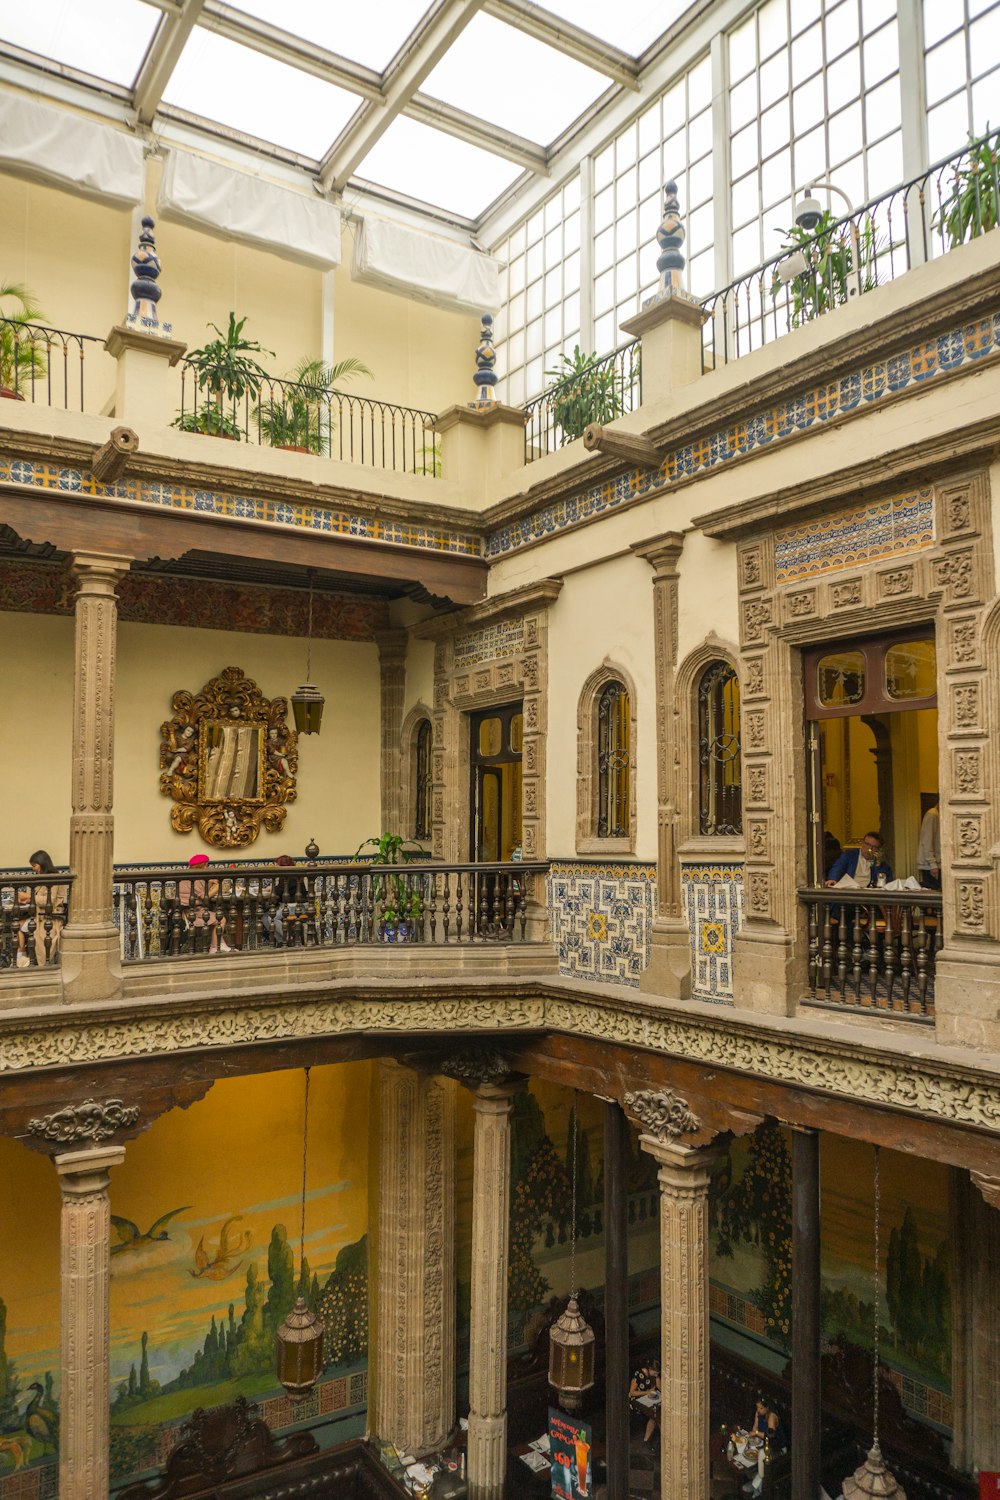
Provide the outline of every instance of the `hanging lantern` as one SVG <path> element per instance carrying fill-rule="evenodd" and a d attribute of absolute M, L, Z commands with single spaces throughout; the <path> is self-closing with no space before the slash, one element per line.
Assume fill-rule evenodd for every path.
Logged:
<path fill-rule="evenodd" d="M 581 1393 L 594 1385 L 595 1347 L 595 1333 L 580 1311 L 574 1294 L 569 1300 L 565 1309 L 549 1330 L 549 1383 L 556 1388 L 562 1407 L 571 1412 L 579 1409 Z"/>
<path fill-rule="evenodd" d="M 298 733 L 308 735 L 320 732 L 321 721 L 325 704 L 325 700 L 318 688 L 311 684 L 311 647 L 313 612 L 313 569 L 308 569 L 309 584 L 307 643 L 306 682 L 298 687 L 291 697 L 291 702 L 295 726 Z"/>
<path fill-rule="evenodd" d="M 906 1500 L 905 1493 L 885 1464 L 880 1449 L 878 1431 L 879 1416 L 880 1320 L 880 1146 L 874 1145 L 874 1246 L 873 1313 L 874 1332 L 873 1347 L 874 1380 L 873 1401 L 873 1443 L 865 1461 L 842 1485 L 842 1500 L 866 1500 L 870 1497 L 882 1497 L 886 1500 Z"/>
<path fill-rule="evenodd" d="M 571 1120 L 572 1133 L 571 1232 L 571 1293 L 565 1309 L 549 1330 L 549 1383 L 555 1387 L 560 1403 L 567 1412 L 579 1410 L 582 1393 L 594 1385 L 595 1333 L 579 1309 L 575 1273 L 577 1190 L 577 1153 L 578 1131 L 575 1097 Z"/>
<path fill-rule="evenodd" d="M 323 1324 L 300 1295 L 292 1309 L 278 1328 L 276 1336 L 276 1368 L 278 1379 L 293 1401 L 300 1401 L 308 1395 L 323 1370 Z M 309 1081 L 310 1070 L 305 1068 L 300 1255 L 300 1278 L 304 1261 L 305 1214 L 306 1202 L 308 1122 Z"/>

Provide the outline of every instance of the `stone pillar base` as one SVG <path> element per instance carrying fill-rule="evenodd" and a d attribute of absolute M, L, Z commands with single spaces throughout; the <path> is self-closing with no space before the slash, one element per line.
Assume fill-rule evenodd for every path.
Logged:
<path fill-rule="evenodd" d="M 470 1477 L 469 1490 L 470 1500 L 503 1500 L 505 1490 L 507 1421 L 506 1414 L 487 1416 L 470 1413 L 467 1440 L 467 1471 Z"/>
<path fill-rule="evenodd" d="M 63 932 L 60 945 L 60 962 L 63 981 L 64 999 L 69 1003 L 82 1003 L 120 998 L 123 984 L 119 934 L 113 924 L 76 924 L 70 923 Z"/>
<path fill-rule="evenodd" d="M 806 993 L 806 976 L 803 963 L 794 957 L 791 936 L 782 928 L 748 924 L 735 936 L 733 970 L 735 1007 L 776 1015 L 793 1015 Z"/>
<path fill-rule="evenodd" d="M 936 1037 L 941 1043 L 975 1047 L 991 1051 L 1000 1050 L 1000 964 L 996 960 L 996 945 L 991 942 L 962 942 L 953 946 L 947 945 L 937 954 L 935 992 Z"/>
<path fill-rule="evenodd" d="M 677 999 L 689 999 L 691 991 L 691 958 L 690 935 L 687 926 L 681 919 L 657 917 L 652 924 L 650 963 L 641 976 L 639 987 L 641 992 Z"/>

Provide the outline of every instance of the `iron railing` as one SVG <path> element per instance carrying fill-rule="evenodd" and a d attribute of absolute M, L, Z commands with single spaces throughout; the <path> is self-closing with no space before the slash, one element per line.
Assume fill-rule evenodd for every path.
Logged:
<path fill-rule="evenodd" d="M 916 177 L 842 218 L 824 218 L 815 233 L 787 242 L 781 253 L 702 301 L 707 317 L 703 338 L 703 371 L 728 363 L 831 310 L 892 280 L 908 270 L 998 226 L 999 187 L 998 170 L 999 132 L 990 132 Z"/>
<path fill-rule="evenodd" d="M 104 339 L 47 327 L 38 323 L 0 317 L 0 389 L 18 399 L 40 405 L 82 412 L 97 412 L 101 403 L 91 390 L 96 379 L 108 380 L 109 366 L 100 371 L 95 356 L 105 354 Z M 88 345 L 90 354 L 89 367 L 87 363 Z M 110 380 L 108 391 L 114 386 Z"/>
<path fill-rule="evenodd" d="M 2 870 L 0 874 L 0 972 L 52 968 L 58 964 L 60 935 L 68 913 L 70 892 L 74 878 L 70 872 L 62 871 L 40 876 L 15 870 Z"/>
<path fill-rule="evenodd" d="M 256 396 L 248 392 L 239 401 L 222 400 L 199 386 L 195 368 L 187 361 L 181 361 L 181 407 L 175 424 L 184 430 L 318 455 L 386 470 L 439 477 L 441 460 L 435 432 L 436 413 L 310 384 L 271 377 L 264 379 Z"/>
<path fill-rule="evenodd" d="M 605 424 L 631 411 L 641 403 L 641 347 L 637 339 L 622 346 L 557 381 L 525 406 L 525 463 L 530 462 L 582 436 L 589 423 Z"/>
<path fill-rule="evenodd" d="M 133 961 L 241 952 L 340 947 L 374 943 L 446 945 L 526 941 L 528 905 L 535 901 L 535 882 L 548 868 L 545 863 L 431 865 L 419 861 L 405 865 L 384 866 L 353 862 L 304 868 L 241 864 L 238 871 L 212 867 L 193 871 L 185 867 L 115 869 L 114 910 L 124 960 Z"/>
<path fill-rule="evenodd" d="M 808 912 L 808 996 L 810 1000 L 927 1019 L 933 1018 L 936 957 L 942 945 L 941 892 L 852 889 L 804 888 L 798 893 Z"/>

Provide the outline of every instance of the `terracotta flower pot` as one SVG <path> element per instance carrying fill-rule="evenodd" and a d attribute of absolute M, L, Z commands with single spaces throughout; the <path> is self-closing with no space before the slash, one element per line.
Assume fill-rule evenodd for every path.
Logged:
<path fill-rule="evenodd" d="M 4 386 L 0 386 L 0 398 L 5 399 L 24 401 L 25 397 L 22 393 Z"/>

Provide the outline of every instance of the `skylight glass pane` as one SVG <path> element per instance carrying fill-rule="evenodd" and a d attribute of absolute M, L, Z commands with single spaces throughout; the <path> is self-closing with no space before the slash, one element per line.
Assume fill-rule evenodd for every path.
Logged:
<path fill-rule="evenodd" d="M 111 82 L 131 87 L 159 21 L 159 11 L 136 0 L 8 0 L 0 0 L 0 40 Z"/>
<path fill-rule="evenodd" d="M 358 176 L 388 189 L 404 194 L 455 214 L 474 219 L 520 175 L 521 168 L 477 147 L 405 117 L 397 117 L 365 158 L 358 170 Z"/>
<path fill-rule="evenodd" d="M 617 0 L 612 4 L 605 0 L 544 0 L 544 9 L 624 51 L 636 56 L 643 52 L 667 30 L 692 5 L 692 0 Z"/>
<path fill-rule="evenodd" d="M 229 128 L 258 138 L 314 159 L 321 158 L 359 104 L 358 97 L 302 71 L 196 26 L 164 91 L 164 103 L 206 117 Z"/>
<path fill-rule="evenodd" d="M 239 10 L 265 21 L 334 53 L 382 72 L 428 9 L 428 0 L 378 0 L 369 4 L 323 3 L 319 0 L 240 0 L 239 6 L 233 8 L 237 20 Z"/>
<path fill-rule="evenodd" d="M 611 85 L 606 77 L 488 15 L 478 14 L 461 34 L 423 83 L 421 91 L 484 119 L 486 135 L 489 121 L 547 146 Z M 497 85 L 483 88 L 484 61 Z"/>

